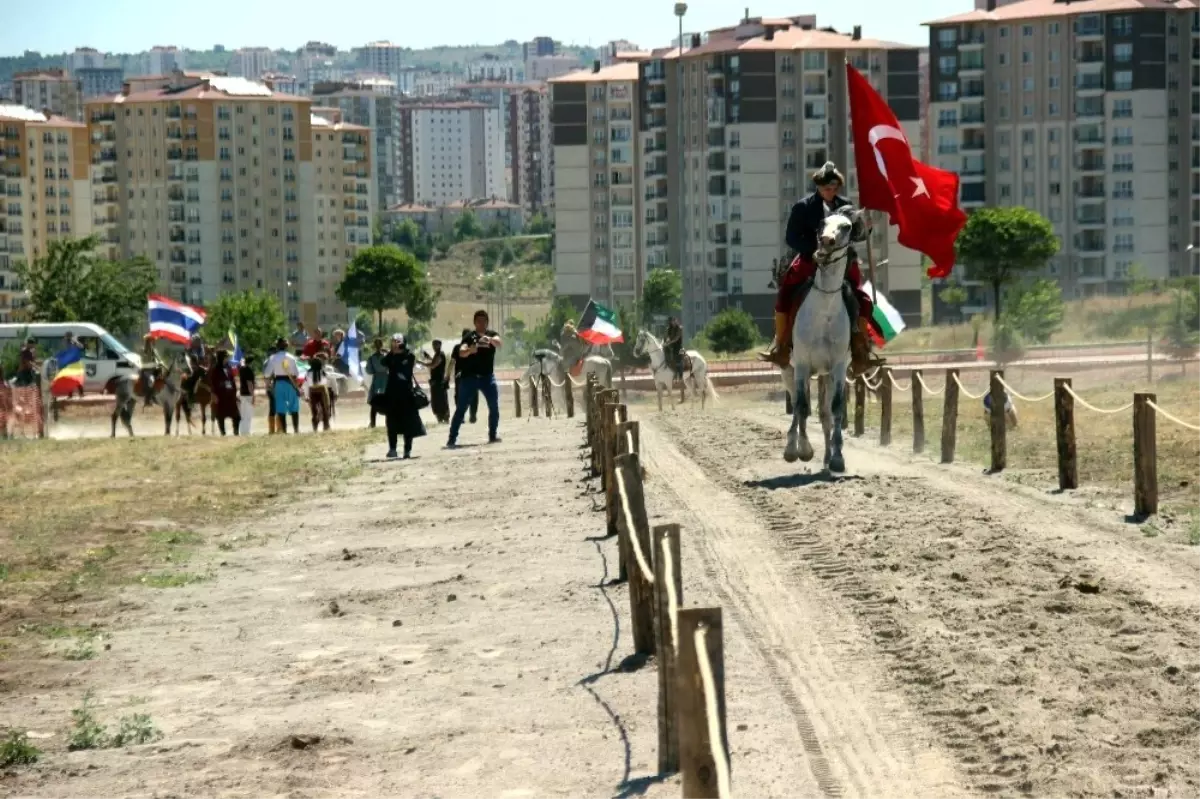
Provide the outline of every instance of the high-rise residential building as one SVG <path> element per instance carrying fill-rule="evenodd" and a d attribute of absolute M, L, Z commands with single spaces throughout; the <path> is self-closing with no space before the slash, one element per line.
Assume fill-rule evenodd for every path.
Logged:
<path fill-rule="evenodd" d="M 853 201 L 857 191 L 844 68 L 847 62 L 861 70 L 888 101 L 913 147 L 918 147 L 920 111 L 918 49 L 864 38 L 858 28 L 848 35 L 816 27 L 813 17 L 743 19 L 738 24 L 691 37 L 684 48 L 660 49 L 632 60 L 551 80 L 555 172 L 556 278 L 558 291 L 582 303 L 589 295 L 619 305 L 636 301 L 647 270 L 669 266 L 682 272 L 685 297 L 684 324 L 692 333 L 725 307 L 742 307 L 766 330 L 772 322 L 775 292 L 771 285 L 775 261 L 787 255 L 784 233 L 791 206 L 812 190 L 810 174 L 831 159 L 847 177 L 846 193 Z M 877 224 L 871 243 L 880 285 L 909 324 L 920 323 L 921 256 L 898 245 L 894 229 Z"/>
<path fill-rule="evenodd" d="M 317 84 L 313 89 L 314 103 L 321 106 L 339 108 L 343 121 L 370 129 L 372 138 L 371 178 L 380 208 L 389 208 L 404 200 L 399 181 L 401 162 L 400 114 L 397 99 L 388 91 L 380 91 L 379 83 L 339 82 Z"/>
<path fill-rule="evenodd" d="M 556 47 L 554 39 L 550 37 L 541 36 L 523 44 L 522 47 L 522 58 L 526 61 L 533 57 L 552 56 L 556 54 Z"/>
<path fill-rule="evenodd" d="M 525 60 L 525 81 L 542 83 L 578 70 L 581 66 L 579 58 L 563 54 L 565 55 L 534 56 Z"/>
<path fill-rule="evenodd" d="M 185 57 L 183 51 L 175 46 L 155 46 L 143 55 L 143 65 L 142 74 L 150 76 L 161 76 L 170 75 L 178 71 L 182 71 L 186 69 Z"/>
<path fill-rule="evenodd" d="M 256 80 L 265 74 L 274 71 L 278 63 L 278 59 L 274 51 L 267 47 L 250 47 L 246 48 L 240 48 L 233 53 L 230 62 L 230 74 Z"/>
<path fill-rule="evenodd" d="M 356 54 L 358 65 L 369 72 L 389 77 L 399 74 L 402 68 L 404 48 L 388 41 L 379 41 L 369 43 L 356 50 Z"/>
<path fill-rule="evenodd" d="M 929 22 L 931 63 L 930 107 L 937 165 L 959 172 L 963 207 L 1020 205 L 1037 210 L 1049 219 L 1061 241 L 1061 253 L 1048 264 L 1046 275 L 1060 282 L 1068 298 L 1127 290 L 1135 263 L 1148 277 L 1159 278 L 1197 273 L 1196 251 L 1187 248 L 1200 240 L 1200 29 L 1194 4 L 1135 0 L 1062 2 L 1026 0 Z M 990 291 L 965 270 L 959 273 L 969 291 L 965 313 L 981 310 L 991 301 Z"/>
<path fill-rule="evenodd" d="M 87 127 L 83 124 L 22 106 L 0 105 L 0 203 L 5 213 L 0 216 L 0 322 L 10 322 L 18 318 L 25 299 L 13 268 L 18 261 L 28 262 L 46 254 L 48 242 L 64 237 L 89 235 L 92 230 L 91 186 L 89 176 Z"/>
<path fill-rule="evenodd" d="M 506 196 L 504 137 L 504 120 L 499 109 L 474 101 L 406 101 L 400 105 L 401 172 L 400 184 L 402 193 L 400 204 L 446 206 L 458 201 L 487 198 L 504 200 Z"/>
<path fill-rule="evenodd" d="M 598 50 L 602 67 L 625 61 L 637 60 L 635 54 L 641 52 L 637 45 L 627 40 L 612 40 Z"/>
<path fill-rule="evenodd" d="M 515 169 L 513 155 L 518 135 L 516 119 L 511 113 L 512 99 L 524 91 L 525 85 L 498 81 L 481 81 L 455 86 L 455 94 L 460 98 L 483 104 L 497 110 L 503 129 L 503 147 L 505 163 L 505 190 L 500 199 L 515 200 Z"/>
<path fill-rule="evenodd" d="M 83 100 L 98 96 L 115 94 L 121 91 L 124 80 L 124 75 L 121 67 L 85 67 L 74 70 L 74 77 L 78 80 Z"/>
<path fill-rule="evenodd" d="M 110 258 L 144 255 L 158 265 L 162 293 L 190 303 L 203 304 L 224 292 L 249 289 L 267 291 L 278 296 L 289 318 L 312 324 L 335 324 L 345 320 L 345 309 L 333 294 L 346 264 L 360 247 L 370 245 L 374 205 L 369 132 L 329 115 L 312 114 L 310 99 L 277 93 L 245 78 L 176 73 L 161 86 L 88 102 L 95 224 Z"/>
<path fill-rule="evenodd" d="M 95 69 L 104 68 L 106 61 L 105 54 L 93 48 L 87 47 L 76 48 L 72 53 L 66 55 L 65 66 L 66 70 L 73 74 L 82 69 Z"/>
<path fill-rule="evenodd" d="M 19 72 L 13 75 L 13 96 L 16 104 L 43 111 L 49 110 L 53 115 L 63 116 L 76 121 L 81 120 L 82 108 L 82 93 L 79 79 L 70 75 L 63 68 L 37 71 Z"/>
<path fill-rule="evenodd" d="M 515 83 L 523 78 L 523 67 L 521 63 L 492 54 L 484 54 L 479 58 L 468 62 L 466 66 L 468 82 L 482 82 Z"/>
<path fill-rule="evenodd" d="M 432 70 L 419 73 L 413 76 L 411 83 L 412 89 L 409 94 L 415 97 L 441 97 L 449 94 L 460 81 L 460 76 L 444 71 Z"/>
<path fill-rule="evenodd" d="M 301 83 L 295 75 L 280 73 L 268 72 L 261 76 L 260 80 L 274 91 L 285 94 L 296 95 L 300 95 L 308 93 L 301 90 Z"/>
<path fill-rule="evenodd" d="M 512 201 L 519 206 L 527 217 L 537 213 L 553 217 L 554 159 L 550 113 L 549 89 L 545 86 L 526 86 L 510 97 L 510 127 L 514 132 L 511 143 L 511 163 L 513 194 Z"/>

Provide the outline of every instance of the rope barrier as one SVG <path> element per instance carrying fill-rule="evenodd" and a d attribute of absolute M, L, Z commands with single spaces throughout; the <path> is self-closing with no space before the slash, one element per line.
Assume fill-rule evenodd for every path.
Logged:
<path fill-rule="evenodd" d="M 945 390 L 945 386 L 944 386 L 936 391 L 930 389 L 920 373 L 916 373 L 914 375 L 919 382 L 925 392 L 935 396 L 942 394 Z"/>
<path fill-rule="evenodd" d="M 962 393 L 967 397 L 974 400 L 981 399 L 986 395 L 986 391 L 977 395 L 971 394 L 962 383 L 957 374 L 952 377 Z"/>
<path fill-rule="evenodd" d="M 894 373 L 889 372 L 887 376 L 889 380 L 896 389 L 902 392 L 908 391 L 911 387 L 911 379 L 907 385 L 903 386 L 895 379 Z"/>
<path fill-rule="evenodd" d="M 1153 401 L 1147 399 L 1147 405 L 1156 411 L 1160 415 L 1173 422 L 1192 431 L 1200 432 L 1200 426 L 1194 425 L 1179 418 L 1161 408 Z"/>
<path fill-rule="evenodd" d="M 1116 409 L 1103 409 L 1095 406 L 1089 403 L 1077 394 L 1070 386 L 1064 385 L 1064 389 L 1077 401 L 1084 407 L 1091 411 L 1103 414 L 1114 414 L 1123 412 L 1129 410 L 1133 405 L 1133 401 Z"/>
<path fill-rule="evenodd" d="M 872 391 L 876 391 L 882 384 L 882 378 L 878 381 L 873 384 L 867 376 L 863 375 L 861 378 L 866 388 Z"/>
<path fill-rule="evenodd" d="M 1030 398 L 1023 395 L 1018 392 L 1013 388 L 1002 378 L 998 378 L 999 382 L 1005 389 L 1009 395 L 1023 401 L 1031 403 L 1037 403 L 1052 398 L 1056 392 L 1052 391 L 1042 396 L 1035 398 Z"/>
<path fill-rule="evenodd" d="M 641 550 L 626 492 L 623 473 L 619 468 L 614 471 L 616 479 L 616 485 L 628 534 L 637 563 L 644 579 L 650 584 L 654 585 L 654 574 Z"/>
<path fill-rule="evenodd" d="M 717 771 L 718 795 L 722 799 L 727 799 L 731 796 L 729 766 L 722 744 L 723 739 L 718 710 L 715 683 L 706 645 L 707 627 L 701 626 L 695 631 L 694 640 L 704 693 L 710 750 Z"/>
<path fill-rule="evenodd" d="M 664 572 L 669 577 L 666 581 L 668 612 L 671 630 L 671 647 L 677 647 L 679 639 L 678 628 L 678 617 L 679 603 L 674 584 L 669 576 L 675 573 L 671 552 L 665 537 L 660 547 L 663 560 Z"/>

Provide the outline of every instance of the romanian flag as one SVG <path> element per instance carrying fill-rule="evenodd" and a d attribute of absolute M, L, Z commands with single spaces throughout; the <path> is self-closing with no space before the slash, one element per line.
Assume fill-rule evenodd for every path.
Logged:
<path fill-rule="evenodd" d="M 55 357 L 57 370 L 50 388 L 52 395 L 58 397 L 68 397 L 83 387 L 85 379 L 84 365 L 81 359 L 84 352 L 80 347 L 74 345 L 58 353 Z"/>

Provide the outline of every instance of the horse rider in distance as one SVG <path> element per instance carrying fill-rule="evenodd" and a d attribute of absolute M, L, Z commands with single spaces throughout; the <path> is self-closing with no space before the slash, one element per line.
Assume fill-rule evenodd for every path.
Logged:
<path fill-rule="evenodd" d="M 811 175 L 816 190 L 793 206 L 786 228 L 786 244 L 797 254 L 780 281 L 774 315 L 774 341 L 767 351 L 759 354 L 759 358 L 784 368 L 789 364 L 792 332 L 789 325 L 810 287 L 818 267 L 814 259 L 819 245 L 819 232 L 826 217 L 852 203 L 838 193 L 846 183 L 833 162 L 827 162 Z M 873 309 L 871 300 L 862 289 L 862 274 L 856 252 L 851 247 L 847 253 L 846 279 L 852 289 L 846 299 L 851 321 L 851 374 L 860 374 L 873 367 L 868 328 Z"/>

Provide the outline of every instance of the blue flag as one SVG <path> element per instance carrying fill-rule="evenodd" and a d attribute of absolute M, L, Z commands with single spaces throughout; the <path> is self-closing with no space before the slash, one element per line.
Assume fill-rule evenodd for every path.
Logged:
<path fill-rule="evenodd" d="M 361 382 L 362 378 L 361 369 L 359 335 L 357 330 L 356 321 L 352 323 L 339 348 L 338 355 L 347 363 L 350 376 Z"/>

